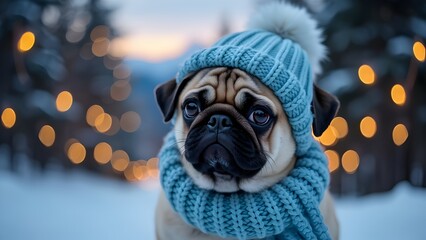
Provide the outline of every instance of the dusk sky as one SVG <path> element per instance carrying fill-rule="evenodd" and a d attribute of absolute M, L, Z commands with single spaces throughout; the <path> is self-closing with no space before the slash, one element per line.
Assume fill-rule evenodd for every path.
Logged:
<path fill-rule="evenodd" d="M 178 0 L 103 0 L 105 6 L 115 9 L 111 21 L 116 30 L 120 33 L 121 37 L 115 40 L 114 46 L 119 48 L 128 58 L 140 58 L 152 61 L 157 61 L 178 56 L 192 43 L 197 43 L 208 46 L 218 38 L 222 19 L 227 19 L 232 31 L 243 30 L 249 15 L 253 10 L 254 1 L 244 0 Z"/>

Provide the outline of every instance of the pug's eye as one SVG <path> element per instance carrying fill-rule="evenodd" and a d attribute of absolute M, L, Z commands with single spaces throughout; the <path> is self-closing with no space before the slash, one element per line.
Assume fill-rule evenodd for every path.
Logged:
<path fill-rule="evenodd" d="M 197 103 L 192 101 L 188 102 L 184 105 L 184 113 L 187 118 L 194 118 L 200 111 L 200 109 Z"/>
<path fill-rule="evenodd" d="M 268 123 L 270 119 L 270 115 L 266 112 L 264 110 L 259 109 L 255 110 L 250 114 L 248 120 L 258 125 L 262 126 L 267 124 Z"/>

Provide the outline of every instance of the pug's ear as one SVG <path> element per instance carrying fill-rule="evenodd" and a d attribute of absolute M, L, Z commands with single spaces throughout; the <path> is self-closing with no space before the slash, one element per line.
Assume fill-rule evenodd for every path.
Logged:
<path fill-rule="evenodd" d="M 312 104 L 312 110 L 314 115 L 313 124 L 313 131 L 314 135 L 318 137 L 322 135 L 322 134 L 327 128 L 335 116 L 339 108 L 340 104 L 337 98 L 333 95 L 325 91 L 320 88 L 315 84 L 314 85 L 313 97 Z"/>
<path fill-rule="evenodd" d="M 176 83 L 176 79 L 172 79 L 164 83 L 159 85 L 155 88 L 155 92 L 157 103 L 163 115 L 164 121 L 166 122 L 170 121 L 173 116 L 175 109 L 179 96 L 187 82 L 192 78 L 193 74 L 190 74 L 179 84 Z"/>

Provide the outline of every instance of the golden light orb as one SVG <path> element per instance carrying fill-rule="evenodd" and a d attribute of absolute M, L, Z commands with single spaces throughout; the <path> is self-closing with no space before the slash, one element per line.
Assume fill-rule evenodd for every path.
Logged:
<path fill-rule="evenodd" d="M 75 164 L 79 164 L 84 161 L 84 160 L 86 156 L 86 150 L 84 146 L 79 142 L 74 142 L 76 143 L 72 143 L 68 149 L 67 155 L 71 162 Z"/>
<path fill-rule="evenodd" d="M 395 145 L 400 146 L 405 143 L 409 136 L 408 131 L 405 125 L 403 124 L 397 124 L 394 128 L 392 134 L 393 141 Z"/>
<path fill-rule="evenodd" d="M 44 125 L 40 130 L 38 136 L 38 137 L 40 141 L 44 146 L 49 147 L 53 145 L 55 141 L 55 130 L 49 125 Z"/>
<path fill-rule="evenodd" d="M 325 146 L 332 146 L 336 144 L 337 142 L 337 132 L 335 128 L 333 128 L 335 127 L 330 125 L 323 133 L 320 137 L 320 143 L 324 145 Z"/>
<path fill-rule="evenodd" d="M 360 80 L 365 84 L 370 85 L 374 83 L 375 81 L 375 73 L 371 66 L 365 64 L 361 66 L 360 66 L 358 70 L 358 75 Z"/>
<path fill-rule="evenodd" d="M 397 84 L 393 86 L 391 90 L 391 97 L 394 103 L 401 106 L 405 104 L 406 100 L 406 94 L 405 90 L 403 86 L 399 84 Z"/>
<path fill-rule="evenodd" d="M 112 123 L 112 116 L 107 113 L 102 113 L 96 118 L 95 122 L 95 126 L 96 130 L 102 133 L 104 133 L 108 131 L 111 127 Z"/>
<path fill-rule="evenodd" d="M 97 105 L 91 105 L 93 106 L 89 107 L 86 113 L 86 120 L 89 125 L 93 127 L 95 126 L 95 122 L 97 117 L 102 114 L 104 113 L 104 109 L 101 106 Z"/>
<path fill-rule="evenodd" d="M 101 142 L 96 145 L 94 149 L 94 159 L 100 164 L 105 164 L 109 162 L 111 160 L 112 156 L 112 150 L 111 146 L 107 143 L 105 142 Z"/>
<path fill-rule="evenodd" d="M 71 93 L 67 91 L 61 91 L 63 92 L 59 93 L 56 99 L 56 107 L 59 112 L 63 112 L 68 111 L 71 107 L 73 103 L 73 98 Z"/>
<path fill-rule="evenodd" d="M 338 169 L 339 165 L 339 156 L 337 152 L 333 150 L 327 150 L 323 153 L 325 153 L 328 159 L 328 167 L 330 172 L 332 172 Z"/>
<path fill-rule="evenodd" d="M 127 153 L 125 151 L 121 150 L 117 150 L 113 152 L 111 160 L 111 164 L 114 170 L 121 172 L 125 170 L 127 167 L 129 163 L 129 157 Z"/>
<path fill-rule="evenodd" d="M 330 124 L 333 126 L 336 131 L 336 137 L 340 139 L 345 137 L 348 133 L 348 125 L 346 120 L 342 117 L 335 117 L 331 122 Z"/>
<path fill-rule="evenodd" d="M 377 130 L 377 126 L 376 122 L 372 117 L 368 116 L 367 116 L 363 118 L 360 123 L 360 130 L 363 136 L 367 138 L 372 138 L 375 134 Z"/>
<path fill-rule="evenodd" d="M 413 53 L 416 59 L 421 62 L 424 62 L 426 57 L 426 51 L 425 47 L 422 42 L 416 41 L 413 45 Z"/>
<path fill-rule="evenodd" d="M 342 156 L 342 166 L 345 171 L 350 174 L 355 173 L 359 166 L 359 156 L 357 152 L 353 150 L 347 150 Z"/>
<path fill-rule="evenodd" d="M 23 33 L 18 42 L 17 49 L 18 47 L 18 51 L 23 52 L 29 51 L 34 45 L 36 40 L 35 37 L 34 33 L 28 31 L 24 33 Z"/>
<path fill-rule="evenodd" d="M 3 126 L 7 128 L 11 128 L 15 125 L 16 121 L 16 115 L 15 111 L 11 108 L 8 108 L 4 109 L 1 115 L 1 119 Z"/>

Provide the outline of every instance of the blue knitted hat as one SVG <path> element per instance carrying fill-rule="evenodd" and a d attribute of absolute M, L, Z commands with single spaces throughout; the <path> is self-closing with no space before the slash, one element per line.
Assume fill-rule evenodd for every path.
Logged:
<path fill-rule="evenodd" d="M 250 23 L 252 30 L 227 35 L 214 44 L 211 48 L 204 49 L 196 53 L 189 58 L 178 73 L 176 79 L 179 84 L 187 75 L 207 67 L 227 67 L 238 68 L 256 77 L 272 90 L 281 102 L 284 110 L 288 117 L 297 146 L 296 153 L 299 157 L 310 147 L 312 116 L 310 105 L 312 100 L 313 90 L 313 74 L 320 71 L 319 62 L 324 58 L 325 49 L 321 42 L 321 31 L 316 27 L 316 23 L 304 9 L 287 4 L 273 3 L 265 6 L 252 17 Z"/>

